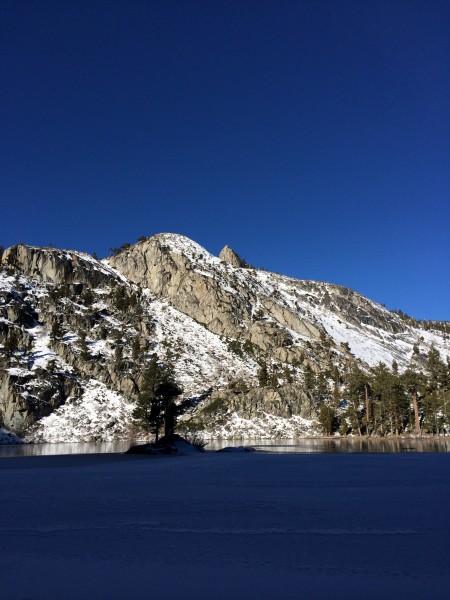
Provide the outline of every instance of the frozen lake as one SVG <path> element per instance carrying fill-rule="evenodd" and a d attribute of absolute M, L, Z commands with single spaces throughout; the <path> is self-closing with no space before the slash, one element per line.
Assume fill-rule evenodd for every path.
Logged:
<path fill-rule="evenodd" d="M 265 440 L 259 439 L 227 440 L 217 440 L 209 442 L 206 447 L 206 451 L 214 451 L 229 446 L 252 446 L 259 452 L 282 453 L 384 453 L 411 452 L 450 452 L 450 437 L 432 438 L 385 438 L 358 438 L 306 438 Z M 57 443 L 13 445 L 0 445 L 0 456 L 26 456 L 49 455 L 84 454 L 123 453 L 129 448 L 131 442 L 85 442 L 83 443 Z"/>
<path fill-rule="evenodd" d="M 130 442 L 83 442 L 79 443 L 53 443 L 31 444 L 0 445 L 0 457 L 15 456 L 30 456 L 53 455 L 84 454 L 97 454 L 120 453 L 125 452 L 130 446 Z"/>
<path fill-rule="evenodd" d="M 208 450 L 217 450 L 227 446 L 247 445 L 253 447 L 259 452 L 282 453 L 387 453 L 410 452 L 450 452 L 450 438 L 386 438 L 355 438 L 300 438 L 289 440 L 285 439 L 271 440 L 252 439 L 246 440 L 223 440 L 210 442 L 206 448 Z"/>
<path fill-rule="evenodd" d="M 206 453 L 188 456 L 152 457 L 108 454 L 9 458 L 0 459 L 0 576 L 2 596 L 11 600 L 63 598 L 67 600 L 140 598 L 240 600 L 352 598 L 363 595 L 364 599 L 415 599 L 447 597 L 450 584 L 448 553 L 450 546 L 450 522 L 447 515 L 450 502 L 450 453 L 351 454 Z"/>

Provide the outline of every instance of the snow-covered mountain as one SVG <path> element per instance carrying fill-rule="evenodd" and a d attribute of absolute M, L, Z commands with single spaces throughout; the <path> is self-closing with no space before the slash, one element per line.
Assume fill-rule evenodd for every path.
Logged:
<path fill-rule="evenodd" d="M 329 374 L 335 369 L 344 374 L 356 360 L 362 368 L 395 361 L 401 371 L 412 363 L 417 369 L 424 366 L 427 353 L 433 345 L 444 360 L 450 355 L 448 340 L 442 331 L 412 327 L 400 316 L 345 287 L 312 281 L 302 281 L 249 267 L 227 246 L 217 258 L 187 237 L 173 234 L 160 234 L 144 239 L 103 262 L 81 252 L 17 245 L 5 251 L 1 259 L 0 286 L 0 426 L 38 441 L 106 440 L 127 438 L 134 434 L 131 414 L 145 364 L 153 353 L 174 364 L 176 375 L 184 390 L 182 424 L 200 423 L 208 436 L 289 436 L 315 431 L 318 408 L 304 390 L 305 369 Z M 262 364 L 271 372 L 271 384 L 262 384 L 259 375 Z"/>

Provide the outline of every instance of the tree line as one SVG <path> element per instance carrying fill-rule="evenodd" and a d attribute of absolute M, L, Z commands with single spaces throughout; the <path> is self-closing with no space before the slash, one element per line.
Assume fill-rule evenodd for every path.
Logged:
<path fill-rule="evenodd" d="M 319 421 L 324 434 L 331 435 L 337 432 L 343 435 L 351 434 L 384 436 L 389 435 L 414 434 L 418 435 L 425 434 L 437 435 L 448 433 L 450 418 L 450 363 L 442 361 L 438 350 L 432 347 L 427 356 L 426 373 L 418 371 L 412 366 L 400 373 L 395 360 L 390 368 L 382 362 L 367 372 L 362 370 L 355 361 L 346 375 L 341 376 L 336 368 L 333 377 L 333 386 L 323 373 L 315 374 L 309 369 L 305 375 L 305 385 L 310 396 L 315 399 L 319 408 Z"/>

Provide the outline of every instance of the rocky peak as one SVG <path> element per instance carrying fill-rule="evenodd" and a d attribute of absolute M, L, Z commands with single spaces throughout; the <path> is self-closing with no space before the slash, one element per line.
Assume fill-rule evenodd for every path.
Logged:
<path fill-rule="evenodd" d="M 219 259 L 235 267 L 242 268 L 246 267 L 246 263 L 244 259 L 243 259 L 230 247 L 227 244 L 222 250 L 219 255 Z"/>
<path fill-rule="evenodd" d="M 173 234 L 162 234 L 153 236 L 141 244 L 132 247 L 126 251 L 110 258 L 107 262 L 130 281 L 150 290 L 158 297 L 168 299 L 176 308 L 202 324 L 214 333 L 228 337 L 237 337 L 241 335 L 243 324 L 250 321 L 251 313 L 248 290 L 242 286 L 237 289 L 238 282 L 233 280 L 233 275 L 226 272 L 223 262 L 210 254 L 199 245 L 185 237 Z"/>

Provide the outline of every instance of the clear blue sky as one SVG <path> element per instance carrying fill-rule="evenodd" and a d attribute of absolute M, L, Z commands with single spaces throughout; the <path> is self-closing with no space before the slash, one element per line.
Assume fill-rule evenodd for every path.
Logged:
<path fill-rule="evenodd" d="M 106 256 L 110 248 L 144 235 L 167 231 L 188 235 L 215 254 L 227 243 L 251 263 L 304 279 L 314 279 L 346 285 L 384 304 L 421 318 L 450 319 L 449 287 L 450 241 L 450 3 L 446 0 L 306 1 L 266 0 L 103 0 L 0 0 L 0 121 L 1 199 L 0 243 L 6 247 L 18 242 L 74 248 Z"/>

